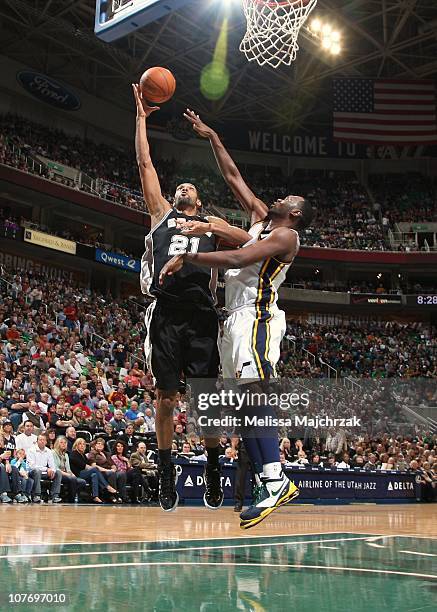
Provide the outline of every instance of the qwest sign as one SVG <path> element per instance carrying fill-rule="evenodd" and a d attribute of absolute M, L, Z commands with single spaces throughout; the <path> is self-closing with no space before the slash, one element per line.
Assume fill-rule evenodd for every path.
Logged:
<path fill-rule="evenodd" d="M 17 80 L 28 93 L 39 100 L 60 109 L 70 111 L 75 111 L 79 109 L 81 105 L 80 99 L 72 92 L 63 85 L 51 78 L 39 73 L 29 70 L 24 70 L 17 73 Z"/>
<path fill-rule="evenodd" d="M 95 251 L 95 260 L 101 263 L 133 272 L 138 273 L 140 272 L 140 261 L 120 254 L 109 252 L 96 248 Z"/>

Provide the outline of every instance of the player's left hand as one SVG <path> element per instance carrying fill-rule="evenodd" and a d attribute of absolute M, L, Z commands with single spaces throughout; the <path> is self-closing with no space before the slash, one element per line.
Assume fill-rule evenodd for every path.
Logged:
<path fill-rule="evenodd" d="M 181 233 L 185 235 L 194 236 L 201 236 L 211 231 L 211 227 L 210 223 L 203 222 L 199 221 L 183 221 L 178 223 L 177 227 L 181 229 Z"/>
<path fill-rule="evenodd" d="M 161 270 L 159 277 L 159 284 L 162 285 L 166 276 L 170 276 L 174 274 L 180 270 L 183 266 L 183 255 L 176 255 L 166 263 Z"/>
<path fill-rule="evenodd" d="M 190 109 L 187 108 L 183 115 L 192 125 L 195 132 L 200 136 L 204 138 L 210 138 L 215 134 L 214 130 L 204 123 L 196 113 Z"/>

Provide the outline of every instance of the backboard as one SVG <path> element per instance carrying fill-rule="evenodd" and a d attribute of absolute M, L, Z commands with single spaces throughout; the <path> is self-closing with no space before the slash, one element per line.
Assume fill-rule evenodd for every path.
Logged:
<path fill-rule="evenodd" d="M 116 40 L 144 26 L 189 3 L 192 0 L 96 0 L 95 33 L 99 38 L 107 42 Z"/>

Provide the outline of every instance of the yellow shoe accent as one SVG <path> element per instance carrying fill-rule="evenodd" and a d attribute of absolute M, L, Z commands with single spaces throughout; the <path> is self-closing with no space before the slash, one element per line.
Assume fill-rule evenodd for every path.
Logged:
<path fill-rule="evenodd" d="M 246 520 L 240 520 L 240 529 L 248 529 L 255 526 L 269 516 L 272 512 L 286 504 L 290 502 L 299 496 L 300 492 L 298 488 L 290 480 L 289 486 L 287 491 L 285 491 L 281 498 L 279 498 L 274 506 L 265 509 L 261 512 L 259 516 Z"/>

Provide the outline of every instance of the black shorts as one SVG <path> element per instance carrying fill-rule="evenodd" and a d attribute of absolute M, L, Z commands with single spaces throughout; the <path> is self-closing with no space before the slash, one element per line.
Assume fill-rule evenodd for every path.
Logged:
<path fill-rule="evenodd" d="M 164 304 L 158 300 L 149 306 L 145 318 L 147 333 L 145 344 L 145 351 L 147 364 L 153 375 L 158 389 L 170 391 L 179 389 L 181 378 L 202 378 L 217 379 L 219 364 L 218 339 L 219 328 L 217 314 L 214 308 L 189 308 Z"/>

